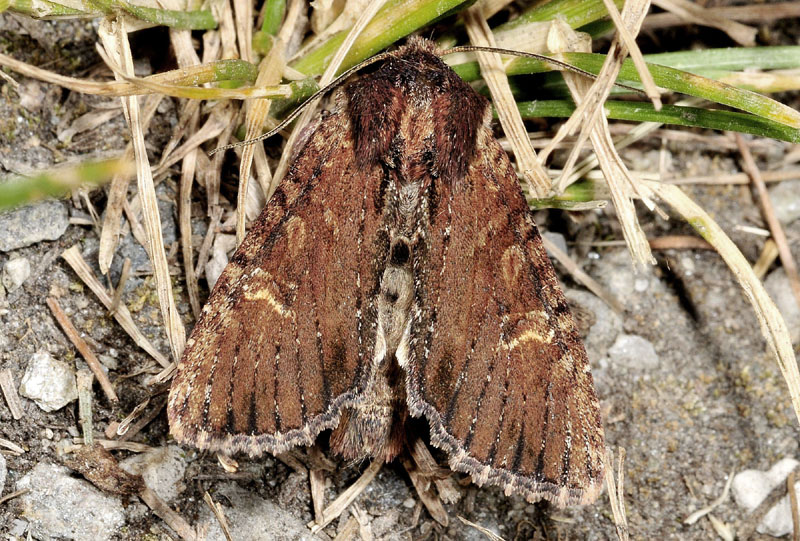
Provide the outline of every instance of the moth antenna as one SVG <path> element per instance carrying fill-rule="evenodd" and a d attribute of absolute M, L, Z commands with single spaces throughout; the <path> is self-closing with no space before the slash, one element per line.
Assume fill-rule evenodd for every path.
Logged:
<path fill-rule="evenodd" d="M 440 54 L 444 55 L 462 52 L 473 52 L 477 51 L 486 52 L 491 52 L 513 56 L 532 58 L 538 60 L 557 66 L 592 79 L 598 79 L 595 74 L 572 65 L 545 55 L 540 54 L 488 46 L 457 46 L 444 51 Z M 646 95 L 643 91 L 634 87 L 620 83 L 613 83 L 617 86 L 641 94 Z"/>
<path fill-rule="evenodd" d="M 209 157 L 219 152 L 256 143 L 273 136 L 289 124 L 301 114 L 305 108 L 323 95 L 336 88 L 342 85 L 347 78 L 354 73 L 374 63 L 386 59 L 394 54 L 390 52 L 384 52 L 369 58 L 352 67 L 345 71 L 329 84 L 312 94 L 304 103 L 299 106 L 273 129 L 254 138 L 216 148 L 209 152 Z"/>

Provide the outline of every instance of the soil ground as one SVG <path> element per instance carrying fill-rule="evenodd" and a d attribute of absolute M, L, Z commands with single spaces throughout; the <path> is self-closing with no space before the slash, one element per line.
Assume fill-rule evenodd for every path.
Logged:
<path fill-rule="evenodd" d="M 633 539 L 710 539 L 716 535 L 707 517 L 687 526 L 685 517 L 719 497 L 730 474 L 745 469 L 766 470 L 780 458 L 800 456 L 797 425 L 778 366 L 766 350 L 755 316 L 727 267 L 715 252 L 699 250 L 657 251 L 657 266 L 635 275 L 624 246 L 570 246 L 570 252 L 583 268 L 621 300 L 626 312 L 617 317 L 601 302 L 584 292 L 573 295 L 595 323 L 588 332 L 589 355 L 604 414 L 607 444 L 626 449 L 624 496 Z M 18 385 L 33 353 L 44 351 L 77 367 L 86 367 L 55 322 L 44 300 L 54 295 L 108 366 L 121 401 L 112 408 L 95 385 L 93 420 L 98 431 L 123 418 L 150 393 L 144 379 L 153 372 L 154 362 L 136 347 L 58 254 L 76 244 L 97 275 L 98 235 L 84 197 L 75 196 L 64 202 L 72 222 L 61 237 L 0 254 L 0 269 L 12 258 L 27 257 L 33 271 L 22 287 L 0 298 L 0 369 L 9 369 Z M 358 501 L 359 515 L 375 539 L 484 539 L 483 534 L 459 520 L 459 516 L 490 529 L 506 539 L 616 539 L 607 496 L 591 506 L 561 510 L 504 496 L 501 490 L 460 483 L 461 500 L 446 507 L 451 523 L 443 528 L 423 510 L 402 466 L 388 464 Z M 307 479 L 277 459 L 239 460 L 240 471 L 226 474 L 214 457 L 183 449 L 172 507 L 194 525 L 208 525 L 211 539 L 217 526 L 202 498 L 210 490 L 222 504 L 239 538 L 296 538 L 293 528 L 314 518 Z M 128 134 L 122 114 L 63 145 L 54 134 L 89 109 L 115 106 L 115 100 L 82 95 L 14 75 L 22 87 L 0 86 L 0 172 L 25 173 L 62 162 L 107 157 L 123 149 Z M 30 63 L 76 77 L 92 76 L 101 62 L 94 51 L 95 25 L 87 21 L 34 21 L 6 14 L 0 16 L 0 51 Z M 5 452 L 8 475 L 2 495 L 16 490 L 14 485 L 40 463 L 59 464 L 58 443 L 78 435 L 77 402 L 49 414 L 23 398 L 24 418 L 14 421 L 4 401 L 0 400 L 0 436 L 24 448 L 24 454 Z M 661 163 L 671 176 L 728 174 L 739 170 L 738 157 L 729 140 L 703 132 L 707 143 L 684 143 L 654 137 L 623 152 L 626 162 L 637 170 L 658 170 Z M 765 227 L 749 188 L 729 185 L 686 187 L 688 193 L 720 223 L 751 262 L 756 261 L 766 239 L 737 229 L 738 225 Z M 163 353 L 168 351 L 148 262 L 141 247 L 130 236 L 124 240 L 110 278 L 116 285 L 123 256 L 132 257 L 135 270 L 123 297 L 139 327 Z M 622 238 L 611 209 L 572 216 L 556 210 L 536 213 L 542 229 L 562 233 L 567 239 L 618 240 Z M 135 499 L 122 502 L 126 522 L 111 539 L 163 539 L 176 537 L 166 524 Z M 718 46 L 725 37 L 692 28 L 666 31 L 645 37 L 651 47 L 674 43 Z M 176 239 L 176 172 L 158 187 L 167 247 Z M 19 498 L 0 504 L 0 532 L 12 536 L 35 520 Z M 156 158 L 176 119 L 174 103 L 165 99 L 146 139 Z M 632 362 L 612 347 L 621 333 L 643 337 L 657 354 L 647 364 Z M 641 209 L 640 216 L 649 237 L 693 234 L 678 217 L 665 221 Z M 339 464 L 337 471 L 327 475 L 326 495 L 328 502 L 355 480 L 366 465 Z M 797 44 L 800 37 L 796 20 L 761 29 L 763 44 Z M 768 141 L 753 146 L 760 167 L 778 169 L 791 145 Z M 133 439 L 149 446 L 166 447 L 171 441 L 163 412 Z M 745 513 L 730 498 L 713 511 L 720 521 L 735 526 Z M 175 280 L 176 294 L 188 330 L 193 323 L 182 281 Z M 794 253 L 800 253 L 800 219 L 786 226 Z M 94 207 L 103 212 L 105 197 L 102 189 L 87 194 Z M 333 538 L 349 514 L 326 528 L 321 538 Z M 582 289 L 559 269 L 564 284 L 571 290 Z M 797 109 L 797 94 L 776 97 Z M 180 251 L 170 261 L 180 269 Z M 203 235 L 204 224 L 198 222 L 196 234 Z"/>

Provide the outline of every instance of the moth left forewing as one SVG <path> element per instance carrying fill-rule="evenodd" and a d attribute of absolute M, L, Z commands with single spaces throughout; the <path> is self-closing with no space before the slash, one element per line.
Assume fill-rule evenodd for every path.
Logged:
<path fill-rule="evenodd" d="M 398 350 L 398 360 L 407 366 L 409 407 L 413 416 L 425 415 L 430 422 L 433 443 L 449 452 L 451 468 L 471 474 L 477 483 L 500 485 L 509 494 L 520 494 L 533 501 L 545 498 L 560 506 L 592 502 L 600 491 L 603 471 L 603 430 L 585 351 L 578 337 L 567 304 L 508 159 L 485 125 L 479 131 L 476 157 L 464 178 L 450 182 L 442 178 L 430 193 L 440 198 L 426 231 L 425 257 L 415 274 L 419 276 L 407 350 Z"/>
<path fill-rule="evenodd" d="M 288 173 L 220 277 L 189 340 L 171 388 L 168 409 L 171 431 L 177 440 L 206 450 L 255 454 L 283 452 L 294 446 L 311 444 L 320 431 L 337 426 L 342 409 L 358 399 L 365 365 L 371 362 L 375 336 L 375 308 L 371 293 L 380 277 L 373 255 L 385 236 L 380 171 L 377 167 L 366 168 L 356 163 L 352 146 L 346 138 L 350 128 L 341 107 L 321 120 L 296 157 Z"/>

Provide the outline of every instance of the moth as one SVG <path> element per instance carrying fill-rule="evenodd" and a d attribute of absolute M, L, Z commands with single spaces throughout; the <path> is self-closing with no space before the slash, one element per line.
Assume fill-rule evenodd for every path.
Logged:
<path fill-rule="evenodd" d="M 428 420 L 431 443 L 446 452 L 451 470 L 468 473 L 477 484 L 497 485 L 530 501 L 545 499 L 562 506 L 593 502 L 602 488 L 604 444 L 602 422 L 586 354 L 510 161 L 492 134 L 490 104 L 447 67 L 431 42 L 413 37 L 372 71 L 336 91 L 332 110 L 324 113 L 295 156 L 287 174 L 219 278 L 190 337 L 169 393 L 168 414 L 171 432 L 178 442 L 221 453 L 275 454 L 314 443 L 321 431 L 330 430 L 330 448 L 347 459 L 391 460 L 404 449 L 409 416 Z"/>

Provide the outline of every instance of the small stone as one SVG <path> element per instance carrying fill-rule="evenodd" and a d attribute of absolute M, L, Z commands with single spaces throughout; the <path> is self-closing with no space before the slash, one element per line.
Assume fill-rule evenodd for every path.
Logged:
<path fill-rule="evenodd" d="M 31 273 L 30 263 L 27 258 L 16 258 L 7 262 L 4 268 L 2 276 L 2 285 L 6 288 L 9 293 L 19 288 L 29 277 Z"/>
<path fill-rule="evenodd" d="M 255 495 L 233 483 L 226 483 L 218 487 L 214 494 L 214 500 L 221 504 L 230 527 L 232 537 L 238 541 L 259 541 L 267 539 L 275 541 L 312 541 L 317 539 L 304 524 L 292 513 L 267 500 Z M 198 523 L 199 527 L 208 527 L 206 541 L 224 541 L 225 537 L 220 528 L 219 523 L 207 506 L 202 506 Z"/>
<path fill-rule="evenodd" d="M 34 244 L 44 240 L 56 240 L 64 234 L 69 223 L 68 213 L 65 205 L 59 201 L 46 201 L 27 206 L 8 212 L 0 213 L 0 251 L 6 252 Z"/>
<path fill-rule="evenodd" d="M 764 281 L 765 288 L 779 310 L 785 321 L 793 344 L 800 343 L 800 310 L 793 294 L 789 280 L 786 275 L 785 270 L 781 267 L 770 273 Z"/>
<path fill-rule="evenodd" d="M 620 334 L 617 338 L 615 342 L 607 352 L 612 364 L 631 369 L 646 370 L 657 368 L 659 364 L 659 358 L 652 344 L 648 340 L 636 335 Z"/>
<path fill-rule="evenodd" d="M 23 519 L 15 519 L 8 533 L 12 539 L 21 538 L 24 534 L 28 528 L 29 522 Z"/>
<path fill-rule="evenodd" d="M 541 235 L 548 240 L 564 253 L 568 253 L 568 247 L 564 235 L 555 232 L 545 231 Z"/>
<path fill-rule="evenodd" d="M 800 218 L 800 180 L 787 180 L 779 183 L 775 186 L 769 189 L 769 194 L 777 219 L 782 223 L 786 225 Z"/>
<path fill-rule="evenodd" d="M 634 282 L 634 291 L 639 292 L 637 293 L 642 293 L 648 290 L 650 282 L 650 280 L 646 278 L 637 278 Z"/>
<path fill-rule="evenodd" d="M 68 469 L 64 467 L 42 462 L 16 483 L 16 490 L 28 489 L 27 493 L 21 495 L 19 499 L 23 508 L 22 515 L 30 521 L 33 537 L 40 539 L 65 539 L 102 541 L 116 537 L 124 523 L 124 511 L 120 501 L 103 493 L 86 481 L 73 477 Z"/>
<path fill-rule="evenodd" d="M 403 507 L 410 509 L 414 508 L 416 504 L 416 501 L 412 498 L 410 497 L 405 499 L 402 503 Z"/>
<path fill-rule="evenodd" d="M 74 370 L 65 362 L 55 360 L 48 353 L 38 352 L 31 357 L 19 388 L 19 394 L 32 400 L 43 410 L 49 412 L 55 411 L 77 399 L 77 389 Z"/>
<path fill-rule="evenodd" d="M 120 467 L 129 473 L 141 475 L 147 487 L 154 491 L 159 497 L 169 503 L 178 497 L 186 468 L 185 453 L 179 446 L 171 445 L 167 447 L 158 448 L 133 456 L 120 462 Z"/>
<path fill-rule="evenodd" d="M 623 321 L 620 315 L 615 312 L 603 301 L 596 296 L 586 291 L 569 289 L 564 292 L 569 300 L 583 306 L 591 311 L 594 315 L 594 321 L 584 342 L 590 361 L 594 362 L 605 356 L 609 348 L 623 329 Z"/>
<path fill-rule="evenodd" d="M 769 471 L 745 470 L 735 475 L 731 487 L 733 497 L 735 502 L 749 513 L 753 511 L 778 485 L 784 484 L 790 472 L 799 464 L 797 460 L 790 458 L 785 458 L 776 463 Z M 782 537 L 792 532 L 793 527 L 789 498 L 787 494 L 774 506 L 767 513 L 757 528 L 757 532 L 776 537 Z M 795 491 L 800 491 L 800 480 L 795 485 Z"/>

